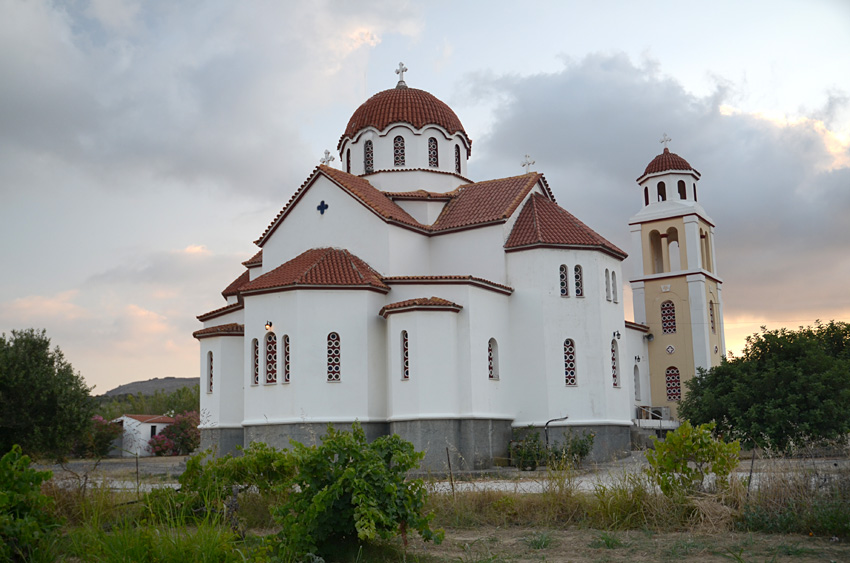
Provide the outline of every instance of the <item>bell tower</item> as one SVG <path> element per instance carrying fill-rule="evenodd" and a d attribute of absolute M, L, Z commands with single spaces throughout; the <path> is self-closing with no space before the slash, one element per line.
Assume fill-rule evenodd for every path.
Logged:
<path fill-rule="evenodd" d="M 633 296 L 635 321 L 649 326 L 648 344 L 652 407 L 669 407 L 672 415 L 676 415 L 678 403 L 685 391 L 684 383 L 695 375 L 700 367 L 707 369 L 720 363 L 726 352 L 725 348 L 721 291 L 722 281 L 717 274 L 714 245 L 714 223 L 698 201 L 698 183 L 701 175 L 685 159 L 666 148 L 670 140 L 665 134 L 661 141 L 665 146 L 662 152 L 651 161 L 637 181 L 640 186 L 643 206 L 629 221 L 633 245 L 640 260 L 640 275 L 630 280 Z"/>

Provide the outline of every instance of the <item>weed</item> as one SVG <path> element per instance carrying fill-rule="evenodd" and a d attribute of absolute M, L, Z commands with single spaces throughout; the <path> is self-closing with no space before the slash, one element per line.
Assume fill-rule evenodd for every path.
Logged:
<path fill-rule="evenodd" d="M 533 549 L 544 549 L 551 546 L 553 539 L 551 533 L 544 531 L 535 532 L 523 539 L 527 545 Z"/>
<path fill-rule="evenodd" d="M 595 548 L 599 548 L 614 549 L 623 547 L 623 542 L 616 535 L 603 531 L 598 535 L 596 539 L 589 544 L 590 547 Z"/>

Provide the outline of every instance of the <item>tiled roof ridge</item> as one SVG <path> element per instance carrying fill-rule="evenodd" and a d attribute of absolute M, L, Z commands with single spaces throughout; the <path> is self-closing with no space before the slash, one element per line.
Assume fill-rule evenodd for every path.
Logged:
<path fill-rule="evenodd" d="M 244 324 L 236 323 L 227 323 L 223 325 L 219 325 L 198 330 L 193 332 L 193 337 L 197 339 L 219 335 L 230 335 L 235 336 L 244 334 Z"/>
<path fill-rule="evenodd" d="M 236 303 L 228 304 L 222 307 L 197 316 L 196 318 L 200 321 L 205 321 L 230 311 L 231 309 L 235 311 L 241 309 L 244 305 L 241 301 Z"/>
<path fill-rule="evenodd" d="M 295 284 L 303 283 L 309 273 L 318 267 L 328 256 L 334 249 L 331 247 L 312 249 L 306 252 L 317 251 L 321 252 L 316 260 L 298 275 L 293 282 Z M 307 253 L 305 252 L 294 259 L 297 259 Z"/>
<path fill-rule="evenodd" d="M 537 180 L 543 175 L 540 173 L 533 173 L 529 175 L 531 181 L 527 183 L 523 191 L 519 192 L 512 202 L 510 206 L 503 215 L 503 219 L 504 218 L 510 217 L 520 204 L 526 196 L 528 194 L 525 190 L 528 186 L 529 183 L 533 185 L 537 183 Z"/>
<path fill-rule="evenodd" d="M 676 171 L 691 172 L 699 178 L 700 174 L 697 170 L 693 168 L 687 160 L 677 154 L 670 151 L 668 147 L 665 147 L 662 153 L 656 156 L 647 166 L 643 174 L 635 180 L 639 182 L 644 178 L 650 175 Z"/>
<path fill-rule="evenodd" d="M 226 298 L 229 296 L 238 295 L 240 288 L 250 281 L 250 275 L 247 269 L 246 269 L 232 282 L 222 291 L 221 295 Z"/>
<path fill-rule="evenodd" d="M 259 245 L 262 240 L 267 236 L 275 225 L 280 217 L 286 213 L 292 203 L 299 197 L 306 187 L 307 185 L 311 183 L 320 169 L 321 165 L 317 165 L 297 190 L 293 194 L 267 227 L 258 239 L 253 242 Z"/>
<path fill-rule="evenodd" d="M 385 195 L 391 199 L 411 199 L 434 200 L 449 200 L 456 196 L 455 190 L 447 192 L 433 192 L 420 189 L 407 192 L 384 192 Z"/>
<path fill-rule="evenodd" d="M 250 258 L 241 264 L 247 267 L 251 267 L 257 265 L 262 265 L 262 260 L 263 250 L 261 249 Z"/>
<path fill-rule="evenodd" d="M 421 276 L 385 276 L 380 279 L 385 282 L 402 281 L 439 281 L 443 280 L 448 281 L 462 281 L 464 280 L 477 282 L 501 288 L 513 292 L 514 290 L 512 287 L 472 275 L 425 275 Z"/>
<path fill-rule="evenodd" d="M 402 309 L 410 308 L 421 309 L 427 309 L 431 308 L 445 310 L 451 310 L 458 313 L 463 306 L 443 298 L 434 296 L 427 298 L 414 298 L 388 304 L 382 307 L 378 315 L 386 318 L 389 313 Z"/>
<path fill-rule="evenodd" d="M 384 168 L 382 169 L 375 169 L 371 172 L 360 175 L 358 177 L 363 178 L 383 172 L 426 172 L 449 175 L 456 177 L 469 183 L 474 183 L 472 180 L 455 172 L 442 170 L 438 170 L 431 168 Z"/>

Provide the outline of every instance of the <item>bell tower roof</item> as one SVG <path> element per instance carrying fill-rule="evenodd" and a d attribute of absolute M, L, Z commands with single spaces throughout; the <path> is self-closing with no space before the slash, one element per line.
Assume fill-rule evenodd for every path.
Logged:
<path fill-rule="evenodd" d="M 689 173 L 699 180 L 700 173 L 695 169 L 683 158 L 676 154 L 669 151 L 669 148 L 665 147 L 662 153 L 655 157 L 647 166 L 643 174 L 636 180 L 639 184 L 647 177 L 672 171 Z"/>

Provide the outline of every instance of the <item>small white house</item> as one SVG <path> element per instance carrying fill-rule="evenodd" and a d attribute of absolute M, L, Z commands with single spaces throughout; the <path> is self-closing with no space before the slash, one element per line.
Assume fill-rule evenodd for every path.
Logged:
<path fill-rule="evenodd" d="M 151 456 L 152 454 L 148 446 L 148 441 L 157 434 L 161 433 L 163 429 L 175 422 L 173 417 L 162 415 L 149 415 L 125 414 L 110 422 L 120 424 L 123 429 L 122 437 L 117 446 L 120 450 L 120 457 L 133 457 L 137 455 L 141 457 Z"/>

